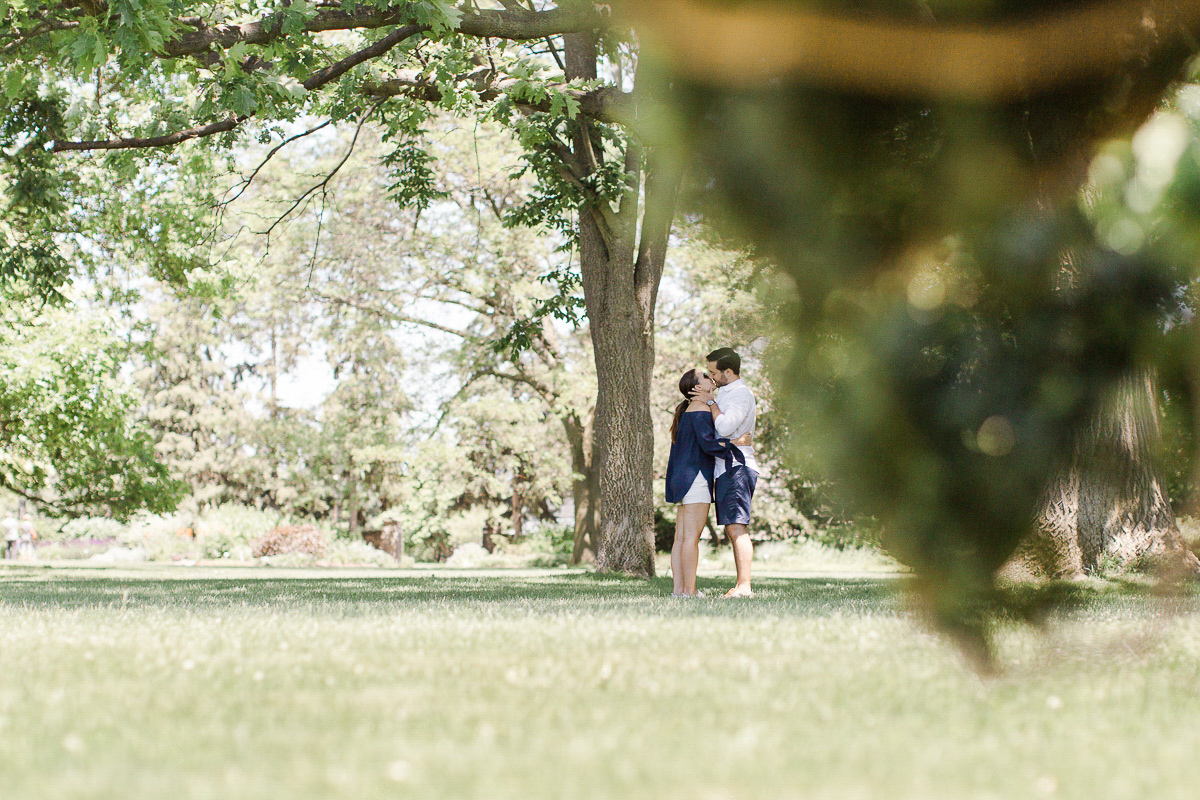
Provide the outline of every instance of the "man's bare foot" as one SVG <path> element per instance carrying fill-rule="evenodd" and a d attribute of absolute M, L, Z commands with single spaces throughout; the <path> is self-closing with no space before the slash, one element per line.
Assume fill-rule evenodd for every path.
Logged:
<path fill-rule="evenodd" d="M 741 587 L 735 586 L 723 595 L 724 598 L 744 598 L 753 597 L 753 593 L 749 587 Z"/>

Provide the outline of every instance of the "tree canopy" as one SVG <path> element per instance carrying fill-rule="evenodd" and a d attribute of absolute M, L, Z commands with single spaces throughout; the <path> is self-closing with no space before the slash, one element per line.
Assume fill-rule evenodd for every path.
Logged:
<path fill-rule="evenodd" d="M 420 0 L 392 4 L 222 4 L 90 5 L 76 10 L 37 4 L 5 5 L 5 20 L 12 22 L 4 47 L 7 97 L 21 108 L 12 139 L 2 142 L 14 155 L 6 181 L 41 182 L 52 190 L 44 209 L 70 207 L 75 189 L 69 181 L 53 184 L 59 161 L 76 153 L 102 154 L 104 170 L 121 185 L 133 185 L 157 169 L 176 169 L 189 176 L 204 175 L 219 154 L 244 135 L 287 144 L 304 134 L 293 127 L 311 118 L 380 126 L 392 150 L 384 159 L 392 177 L 389 193 L 400 202 L 424 209 L 437 199 L 432 160 L 424 147 L 423 128 L 436 109 L 472 113 L 512 128 L 525 151 L 523 171 L 537 179 L 534 189 L 507 215 L 509 223 L 545 226 L 580 246 L 581 281 L 596 352 L 610 359 L 636 359 L 636 386 L 610 392 L 606 385 L 623 379 L 611 369 L 601 372 L 596 421 L 602 479 L 600 554 L 609 568 L 652 574 L 649 392 L 654 304 L 673 212 L 674 178 L 627 134 L 637 118 L 629 89 L 637 56 L 611 29 L 611 8 L 593 3 L 454 3 Z M 24 255 L 78 230 L 82 222 L 50 211 L 29 217 L 14 229 L 12 256 L 52 287 L 66 275 L 61 262 L 34 263 Z M 138 245 L 170 253 L 174 242 L 205 227 L 148 226 Z M 302 194 L 296 205 L 325 196 L 332 171 Z M 559 298 L 544 313 L 571 317 L 576 304 Z M 622 407 L 607 401 L 622 394 L 631 396 L 635 418 L 624 420 Z M 166 272 L 180 281 L 202 264 L 180 263 Z M 517 327 L 509 344 L 529 344 L 526 328 Z M 599 81 L 600 68 L 613 73 L 612 81 Z"/>

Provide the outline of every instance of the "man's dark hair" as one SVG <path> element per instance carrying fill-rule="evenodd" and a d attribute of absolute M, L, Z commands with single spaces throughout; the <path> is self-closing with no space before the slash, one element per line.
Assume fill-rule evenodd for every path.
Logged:
<path fill-rule="evenodd" d="M 728 369 L 733 371 L 735 375 L 740 375 L 741 358 L 732 348 L 724 347 L 713 351 L 707 355 L 706 361 L 716 363 L 716 370 L 721 371 Z"/>

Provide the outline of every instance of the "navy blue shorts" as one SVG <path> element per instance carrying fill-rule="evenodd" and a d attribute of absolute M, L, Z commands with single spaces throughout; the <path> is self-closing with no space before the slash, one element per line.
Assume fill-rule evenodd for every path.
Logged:
<path fill-rule="evenodd" d="M 751 503 L 757 480 L 758 472 L 740 465 L 729 471 L 725 472 L 715 480 L 715 500 L 717 520 L 718 525 L 742 524 L 749 525 L 751 518 Z"/>

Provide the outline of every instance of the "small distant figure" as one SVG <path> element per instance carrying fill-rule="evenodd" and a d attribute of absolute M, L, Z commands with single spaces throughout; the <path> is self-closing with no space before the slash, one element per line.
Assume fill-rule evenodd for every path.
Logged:
<path fill-rule="evenodd" d="M 19 539 L 19 523 L 10 510 L 6 515 L 2 523 L 4 540 L 4 559 L 15 559 L 17 555 L 17 550 Z"/>
<path fill-rule="evenodd" d="M 27 512 L 22 517 L 19 528 L 19 533 L 18 558 L 28 560 L 32 560 L 36 558 L 34 543 L 37 537 L 36 530 L 31 515 Z"/>

